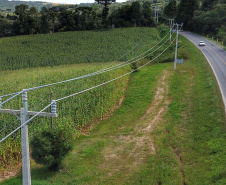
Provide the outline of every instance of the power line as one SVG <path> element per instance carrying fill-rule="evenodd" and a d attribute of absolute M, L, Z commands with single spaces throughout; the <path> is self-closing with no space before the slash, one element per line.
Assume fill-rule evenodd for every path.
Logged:
<path fill-rule="evenodd" d="M 35 90 L 37 89 L 46 87 L 59 84 L 67 82 L 76 80 L 92 76 L 106 72 L 108 72 L 115 69 L 119 69 L 114 67 L 118 66 L 126 66 L 122 64 L 127 63 L 132 60 L 137 58 L 135 57 L 131 59 L 119 64 L 113 66 L 108 68 L 103 69 L 99 71 L 85 75 L 78 77 L 66 80 L 59 82 L 54 83 L 40 86 L 35 87 L 26 89 L 26 91 L 30 91 Z M 15 97 L 21 94 L 22 94 L 23 91 L 19 91 L 21 92 L 18 92 L 6 95 L 0 96 L 0 98 L 3 97 L 9 96 L 12 95 L 16 95 L 12 97 L 1 103 L 0 105 L 2 105 L 7 102 L 14 98 Z M 168 34 L 166 34 L 162 40 L 155 45 L 150 49 L 143 53 L 138 56 L 139 57 L 148 52 L 155 47 L 165 39 Z"/>
<path fill-rule="evenodd" d="M 0 99 L 0 109 L 2 105 L 14 98 L 21 94 L 22 94 L 23 91 L 19 91 L 21 92 L 11 93 L 15 96 L 12 96 L 12 97 L 8 99 L 3 102 L 1 102 L 1 96 Z M 5 95 L 4 97 L 6 97 Z"/>
<path fill-rule="evenodd" d="M 134 60 L 132 59 L 136 59 L 135 57 L 131 59 L 126 61 L 126 62 L 121 63 L 111 67 L 92 73 L 82 76 L 71 79 L 70 79 L 63 81 L 54 83 L 41 86 L 30 88 L 26 89 L 26 91 L 30 91 L 35 90 L 41 88 L 48 87 L 50 86 L 59 84 L 67 82 L 76 80 L 92 76 L 103 73 L 111 71 L 130 64 L 130 63 L 127 62 Z M 150 49 L 138 56 L 139 57 L 148 52 L 152 49 L 152 48 Z M 164 43 L 158 48 L 152 52 L 152 53 L 156 51 L 163 46 L 166 42 Z M 133 63 L 132 61 L 131 63 Z"/>

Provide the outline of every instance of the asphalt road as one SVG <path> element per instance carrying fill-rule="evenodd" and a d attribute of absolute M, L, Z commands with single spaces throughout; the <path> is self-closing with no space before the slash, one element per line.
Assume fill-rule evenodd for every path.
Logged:
<path fill-rule="evenodd" d="M 223 100 L 225 107 L 225 113 L 226 111 L 226 51 L 222 49 L 216 45 L 209 41 L 201 37 L 190 32 L 186 32 L 182 31 L 184 32 L 180 32 L 180 34 L 188 39 L 200 49 L 207 59 L 215 75 L 219 85 L 221 92 Z M 206 45 L 207 46 L 199 46 L 199 42 L 201 41 L 204 41 Z"/>

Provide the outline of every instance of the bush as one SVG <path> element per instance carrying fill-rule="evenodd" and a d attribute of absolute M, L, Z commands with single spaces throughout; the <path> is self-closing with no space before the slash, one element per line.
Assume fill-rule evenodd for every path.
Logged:
<path fill-rule="evenodd" d="M 50 129 L 41 131 L 36 133 L 33 137 L 31 141 L 31 145 L 32 153 L 31 155 L 35 162 L 39 164 L 43 164 L 48 166 L 50 170 L 57 170 L 61 167 L 62 161 L 69 151 L 72 150 L 72 146 L 73 142 L 72 138 L 72 132 L 68 129 L 61 129 L 57 128 L 55 129 Z"/>
<path fill-rule="evenodd" d="M 134 62 L 130 64 L 130 66 L 133 71 L 133 72 L 137 72 L 137 64 Z"/>

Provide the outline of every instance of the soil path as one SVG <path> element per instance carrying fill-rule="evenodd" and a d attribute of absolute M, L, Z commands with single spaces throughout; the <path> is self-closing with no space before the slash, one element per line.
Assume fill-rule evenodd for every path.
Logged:
<path fill-rule="evenodd" d="M 116 136 L 111 136 L 117 145 L 111 145 L 103 150 L 102 153 L 104 156 L 105 161 L 101 164 L 100 168 L 107 170 L 108 176 L 113 178 L 115 174 L 118 177 L 121 172 L 125 178 L 126 174 L 129 175 L 131 171 L 139 165 L 145 162 L 148 156 L 156 154 L 156 149 L 154 140 L 150 136 L 150 134 L 154 128 L 154 126 L 158 124 L 162 119 L 170 102 L 168 98 L 168 82 L 167 82 L 169 75 L 168 71 L 164 71 L 162 76 L 159 80 L 157 89 L 156 94 L 152 103 L 149 108 L 143 116 L 135 123 L 134 132 L 128 135 L 121 135 L 120 137 Z"/>

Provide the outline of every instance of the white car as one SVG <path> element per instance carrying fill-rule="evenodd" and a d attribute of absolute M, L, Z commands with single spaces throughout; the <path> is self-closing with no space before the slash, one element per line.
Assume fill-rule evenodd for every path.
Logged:
<path fill-rule="evenodd" d="M 204 41 L 200 41 L 199 46 L 205 46 L 205 42 Z"/>

